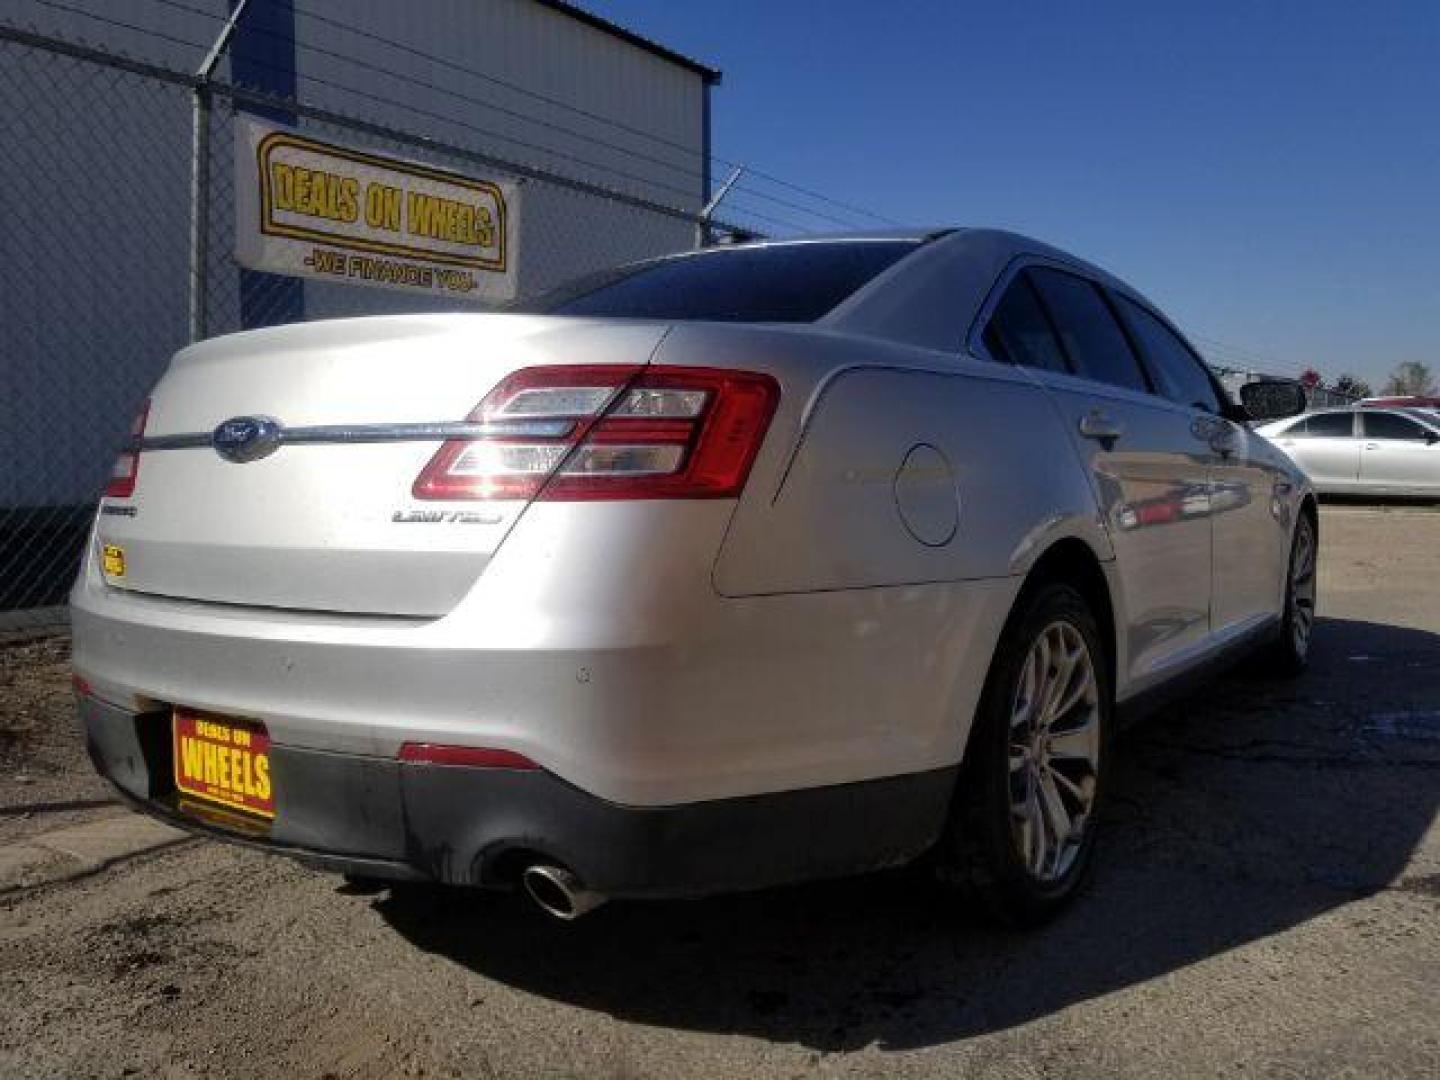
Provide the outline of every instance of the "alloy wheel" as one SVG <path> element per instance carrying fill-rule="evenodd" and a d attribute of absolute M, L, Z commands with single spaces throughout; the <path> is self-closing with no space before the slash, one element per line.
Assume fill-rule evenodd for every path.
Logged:
<path fill-rule="evenodd" d="M 1074 864 L 1092 817 L 1101 749 L 1099 690 L 1092 654 L 1079 630 L 1068 621 L 1054 621 L 1034 639 L 1022 667 L 1011 707 L 1008 762 L 1012 836 L 1023 863 L 1031 877 L 1048 884 L 1062 880 Z"/>
<path fill-rule="evenodd" d="M 1313 527 L 1308 518 L 1302 515 L 1297 525 L 1291 565 L 1290 592 L 1290 612 L 1292 639 L 1296 656 L 1303 658 L 1307 653 L 1314 622 L 1316 594 L 1316 547 Z"/>

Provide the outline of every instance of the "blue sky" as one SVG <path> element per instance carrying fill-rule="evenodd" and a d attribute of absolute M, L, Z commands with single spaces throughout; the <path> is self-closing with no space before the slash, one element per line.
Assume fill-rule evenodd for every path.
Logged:
<path fill-rule="evenodd" d="M 714 101 L 714 151 L 904 222 L 996 225 L 1024 231 L 1090 258 L 1145 291 L 1219 360 L 1251 358 L 1289 374 L 1312 364 L 1329 378 L 1348 370 L 1377 383 L 1401 360 L 1421 360 L 1440 372 L 1440 0 L 1170 3 L 1166 0 L 1026 3 L 895 0 L 891 3 L 638 0 L 591 0 L 591 10 L 724 70 Z"/>

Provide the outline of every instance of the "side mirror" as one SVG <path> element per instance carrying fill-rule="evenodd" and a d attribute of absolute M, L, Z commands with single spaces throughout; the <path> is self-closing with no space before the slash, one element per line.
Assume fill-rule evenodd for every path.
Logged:
<path fill-rule="evenodd" d="M 1307 404 L 1305 389 L 1299 382 L 1287 380 L 1260 380 L 1242 385 L 1239 391 L 1242 404 L 1252 419 L 1259 421 L 1277 420 L 1300 414 L 1306 410 Z"/>

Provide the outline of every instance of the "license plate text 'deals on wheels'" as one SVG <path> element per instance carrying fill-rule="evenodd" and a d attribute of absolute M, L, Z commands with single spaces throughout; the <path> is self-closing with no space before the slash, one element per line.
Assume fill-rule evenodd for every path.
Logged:
<path fill-rule="evenodd" d="M 175 783 L 182 794 L 247 814 L 273 820 L 275 803 L 270 777 L 269 739 L 263 725 L 253 721 L 210 715 L 176 708 L 173 717 Z"/>

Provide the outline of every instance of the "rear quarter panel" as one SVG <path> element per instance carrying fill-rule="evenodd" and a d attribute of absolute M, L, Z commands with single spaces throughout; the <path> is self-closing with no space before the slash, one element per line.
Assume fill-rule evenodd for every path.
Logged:
<path fill-rule="evenodd" d="M 1022 574 L 1052 543 L 1066 536 L 1080 537 L 1104 560 L 1112 556 L 1088 483 L 1043 390 L 1020 371 L 962 357 L 944 356 L 921 368 L 912 350 L 900 350 L 889 364 L 872 360 L 836 369 L 819 381 L 799 423 L 793 451 L 769 487 L 753 484 L 737 509 L 715 569 L 716 588 L 728 596 L 861 588 L 1006 577 Z"/>

